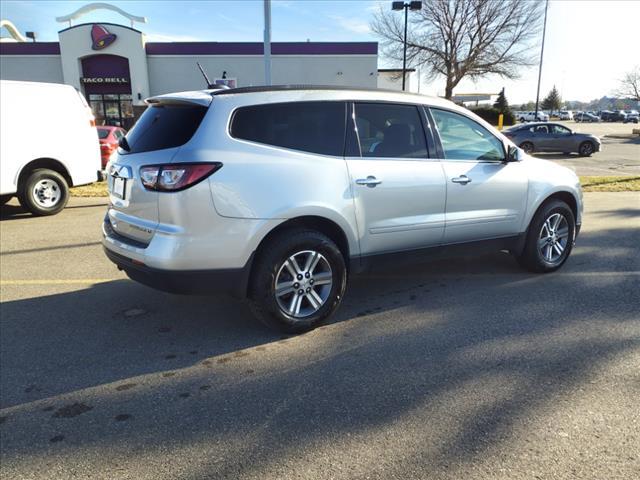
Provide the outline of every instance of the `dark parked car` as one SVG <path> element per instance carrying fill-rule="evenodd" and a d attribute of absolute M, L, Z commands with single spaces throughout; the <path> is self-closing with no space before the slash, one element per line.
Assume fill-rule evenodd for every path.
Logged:
<path fill-rule="evenodd" d="M 539 122 L 525 125 L 514 126 L 502 132 L 511 140 L 528 154 L 535 152 L 561 152 L 565 154 L 576 152 L 583 156 L 590 156 L 591 154 L 600 150 L 601 144 L 599 137 L 589 134 L 584 134 L 575 132 L 560 124 Z"/>
<path fill-rule="evenodd" d="M 603 122 L 614 122 L 625 121 L 627 114 L 623 111 L 618 111 L 614 112 L 608 111 L 603 111 L 601 114 L 601 118 Z"/>
<path fill-rule="evenodd" d="M 603 122 L 608 121 L 609 121 L 610 116 L 614 113 L 611 111 L 604 110 L 599 112 L 599 116 Z"/>
<path fill-rule="evenodd" d="M 574 121 L 577 122 L 593 123 L 601 121 L 599 117 L 590 113 L 588 113 L 582 112 L 575 115 L 574 116 Z"/>

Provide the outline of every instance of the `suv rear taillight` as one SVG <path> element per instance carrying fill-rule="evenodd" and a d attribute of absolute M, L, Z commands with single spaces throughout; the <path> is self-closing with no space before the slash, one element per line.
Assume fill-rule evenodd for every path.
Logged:
<path fill-rule="evenodd" d="M 208 163 L 186 164 L 185 163 L 175 164 L 144 166 L 140 168 L 140 175 L 142 183 L 146 189 L 158 191 L 179 191 L 190 187 L 200 182 L 218 170 L 222 167 L 222 163 L 218 162 Z"/>

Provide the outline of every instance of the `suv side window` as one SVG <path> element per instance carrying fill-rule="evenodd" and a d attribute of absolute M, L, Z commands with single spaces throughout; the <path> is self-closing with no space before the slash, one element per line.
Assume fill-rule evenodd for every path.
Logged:
<path fill-rule="evenodd" d="M 481 125 L 465 116 L 453 112 L 431 108 L 430 111 L 437 127 L 445 158 L 451 160 L 477 160 L 502 161 L 505 157 L 504 146 L 502 142 Z"/>
<path fill-rule="evenodd" d="M 415 158 L 426 159 L 428 155 L 424 130 L 418 108 L 413 105 L 378 103 L 364 103 L 356 102 L 355 107 L 355 119 L 362 157 L 395 158 Z"/>
<path fill-rule="evenodd" d="M 295 102 L 257 105 L 238 108 L 233 117 L 230 132 L 232 137 L 269 145 L 325 155 L 342 156 L 344 149 L 346 114 L 346 102 Z"/>

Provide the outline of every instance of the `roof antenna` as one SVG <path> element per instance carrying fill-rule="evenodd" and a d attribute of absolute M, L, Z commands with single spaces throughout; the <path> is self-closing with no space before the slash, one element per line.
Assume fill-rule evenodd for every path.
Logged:
<path fill-rule="evenodd" d="M 210 89 L 214 88 L 216 87 L 212 84 L 211 84 L 210 80 L 207 75 L 203 68 L 199 62 L 196 62 L 198 67 L 200 70 L 207 84 L 207 88 Z"/>

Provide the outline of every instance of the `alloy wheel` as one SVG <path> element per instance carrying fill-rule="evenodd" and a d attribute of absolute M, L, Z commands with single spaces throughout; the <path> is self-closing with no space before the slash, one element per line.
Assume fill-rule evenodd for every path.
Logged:
<path fill-rule="evenodd" d="M 333 276 L 330 264 L 322 254 L 313 250 L 304 250 L 291 255 L 281 266 L 276 275 L 274 289 L 277 303 L 281 310 L 288 315 L 295 318 L 304 318 L 317 312 L 325 303 L 331 291 L 333 280 Z"/>
<path fill-rule="evenodd" d="M 545 261 L 553 264 L 558 262 L 561 258 L 569 242 L 569 225 L 567 220 L 561 213 L 554 213 L 547 218 L 541 229 L 538 241 L 538 248 L 540 253 Z"/>
<path fill-rule="evenodd" d="M 580 147 L 580 153 L 584 155 L 588 155 L 592 153 L 593 151 L 593 147 L 591 143 L 587 142 Z"/>

